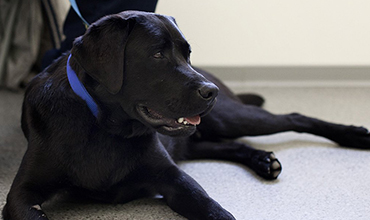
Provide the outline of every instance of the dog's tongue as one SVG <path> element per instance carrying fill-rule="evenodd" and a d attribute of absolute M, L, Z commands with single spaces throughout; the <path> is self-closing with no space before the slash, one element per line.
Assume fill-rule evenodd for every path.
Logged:
<path fill-rule="evenodd" d="M 200 116 L 198 114 L 197 116 L 187 117 L 185 119 L 186 121 L 193 125 L 197 125 L 200 124 L 201 120 Z"/>

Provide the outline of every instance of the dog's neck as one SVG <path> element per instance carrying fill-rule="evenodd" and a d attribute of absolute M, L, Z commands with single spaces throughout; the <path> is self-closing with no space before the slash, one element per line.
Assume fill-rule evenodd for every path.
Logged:
<path fill-rule="evenodd" d="M 69 83 L 71 87 L 75 94 L 85 101 L 90 110 L 93 115 L 97 118 L 99 114 L 99 108 L 98 106 L 79 79 L 77 75 L 70 65 L 70 59 L 72 56 L 72 54 L 70 54 L 67 61 L 66 70 Z"/>

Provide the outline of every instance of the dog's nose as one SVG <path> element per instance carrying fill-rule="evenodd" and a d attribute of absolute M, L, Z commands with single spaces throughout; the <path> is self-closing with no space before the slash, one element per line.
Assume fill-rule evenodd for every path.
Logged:
<path fill-rule="evenodd" d="M 198 91 L 201 98 L 207 101 L 208 101 L 212 100 L 216 98 L 218 94 L 218 90 L 219 90 L 217 86 L 212 83 L 208 83 L 201 86 Z"/>

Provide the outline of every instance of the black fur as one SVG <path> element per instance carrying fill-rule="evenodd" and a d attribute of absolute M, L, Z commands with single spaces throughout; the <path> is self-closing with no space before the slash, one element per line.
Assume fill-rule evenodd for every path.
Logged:
<path fill-rule="evenodd" d="M 28 142 L 28 148 L 8 195 L 3 214 L 4 220 L 39 219 L 48 219 L 39 206 L 60 190 L 69 190 L 100 201 L 121 203 L 146 196 L 161 194 L 172 209 L 189 219 L 235 219 L 232 215 L 207 195 L 200 185 L 175 165 L 177 160 L 207 158 L 234 161 L 248 166 L 264 179 L 276 179 L 281 171 L 281 165 L 272 152 L 261 151 L 231 140 L 242 136 L 271 134 L 286 131 L 305 132 L 325 137 L 347 147 L 368 149 L 370 145 L 370 135 L 366 128 L 334 124 L 296 114 L 274 115 L 260 108 L 264 100 L 256 95 L 236 96 L 215 77 L 201 70 L 194 70 L 189 61 L 190 47 L 178 29 L 173 18 L 149 13 L 131 11 L 105 17 L 93 24 L 82 37 L 77 38 L 72 49 L 71 65 L 99 107 L 98 119 L 92 115 L 85 102 L 72 91 L 66 76 L 67 54 L 60 58 L 32 81 L 27 88 L 23 104 L 22 127 Z M 183 125 L 176 122 L 177 118 L 184 117 L 193 124 L 198 123 L 200 115 L 202 122 L 198 125 Z"/>

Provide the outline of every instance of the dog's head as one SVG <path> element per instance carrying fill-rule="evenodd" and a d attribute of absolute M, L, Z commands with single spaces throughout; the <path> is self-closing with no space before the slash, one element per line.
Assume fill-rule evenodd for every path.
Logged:
<path fill-rule="evenodd" d="M 154 129 L 161 133 L 169 135 L 191 135 L 196 129 L 196 125 L 200 123 L 200 117 L 204 115 L 210 111 L 216 100 L 218 88 L 193 69 L 190 63 L 190 46 L 177 26 L 175 20 L 171 17 L 150 13 L 129 11 L 105 17 L 92 24 L 85 34 L 75 40 L 71 53 L 74 59 L 97 84 L 94 89 L 94 96 L 110 102 L 118 103 L 129 116 Z"/>

